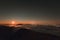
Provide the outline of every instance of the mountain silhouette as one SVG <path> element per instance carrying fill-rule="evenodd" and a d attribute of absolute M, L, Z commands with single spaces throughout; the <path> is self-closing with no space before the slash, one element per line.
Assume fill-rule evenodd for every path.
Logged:
<path fill-rule="evenodd" d="M 60 38 L 57 36 L 50 34 L 43 33 L 37 32 L 31 30 L 25 29 L 21 29 L 17 31 L 12 38 L 14 39 L 12 40 L 60 40 Z"/>
<path fill-rule="evenodd" d="M 13 33 L 12 28 L 5 26 L 0 25 L 0 40 L 10 40 L 11 37 Z"/>
<path fill-rule="evenodd" d="M 15 28 L 11 28 L 7 26 L 0 26 L 0 40 L 60 40 L 60 37 L 58 36 L 46 33 L 37 32 L 29 29 L 22 28 L 18 30 L 15 32 L 12 30 Z"/>

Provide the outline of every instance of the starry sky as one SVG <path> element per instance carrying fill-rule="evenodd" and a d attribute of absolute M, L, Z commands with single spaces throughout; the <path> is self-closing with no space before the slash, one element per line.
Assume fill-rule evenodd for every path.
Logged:
<path fill-rule="evenodd" d="M 48 22 L 47 25 L 48 23 L 53 24 L 51 23 L 56 24 L 60 24 L 60 2 L 56 0 L 1 0 L 0 3 L 0 23 L 4 23 L 5 21 L 5 23 L 9 21 L 7 20 L 15 20 L 19 22 L 20 21 L 37 21 L 42 23 L 47 22 Z"/>

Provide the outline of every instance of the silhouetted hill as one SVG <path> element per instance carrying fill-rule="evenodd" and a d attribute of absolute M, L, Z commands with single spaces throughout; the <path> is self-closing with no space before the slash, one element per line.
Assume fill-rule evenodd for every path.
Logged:
<path fill-rule="evenodd" d="M 19 30 L 15 31 L 14 32 L 15 28 L 2 25 L 0 25 L 0 40 L 60 40 L 60 36 L 58 36 L 51 34 L 41 32 L 35 31 L 29 29 L 21 28 Z"/>
<path fill-rule="evenodd" d="M 0 40 L 9 40 L 11 37 L 13 33 L 12 28 L 8 28 L 10 27 L 0 25 Z"/>
<path fill-rule="evenodd" d="M 18 30 L 12 38 L 14 39 L 12 40 L 60 40 L 60 38 L 57 36 L 50 34 L 37 32 L 31 30 L 25 29 L 22 29 Z"/>

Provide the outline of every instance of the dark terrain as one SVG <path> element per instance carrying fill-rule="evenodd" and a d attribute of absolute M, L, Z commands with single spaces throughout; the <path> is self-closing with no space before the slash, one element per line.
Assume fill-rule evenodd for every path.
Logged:
<path fill-rule="evenodd" d="M 60 40 L 60 36 L 57 36 L 52 34 L 46 33 L 38 32 L 28 29 L 22 28 L 15 32 L 13 30 L 15 29 L 11 27 L 3 26 L 1 24 L 0 29 L 0 40 Z"/>

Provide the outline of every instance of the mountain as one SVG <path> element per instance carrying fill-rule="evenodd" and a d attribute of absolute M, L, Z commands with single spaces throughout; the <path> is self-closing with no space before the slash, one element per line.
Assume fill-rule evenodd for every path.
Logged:
<path fill-rule="evenodd" d="M 58 36 L 51 34 L 38 31 L 33 30 L 32 31 L 33 27 L 31 29 L 21 28 L 18 29 L 18 28 L 11 27 L 2 25 L 0 25 L 0 40 L 60 40 L 60 36 Z M 14 30 L 17 29 L 19 30 Z M 34 28 L 35 28 L 35 27 L 34 26 Z M 42 28 L 43 28 L 43 27 L 42 26 Z M 37 27 L 37 29 L 38 29 L 38 28 Z M 46 29 L 46 28 L 45 27 L 45 29 Z M 39 28 L 39 30 L 40 30 L 40 29 Z"/>
<path fill-rule="evenodd" d="M 60 27 L 53 25 L 36 25 L 26 24 L 24 25 L 19 25 L 15 27 L 18 27 L 14 30 L 20 30 L 18 29 L 23 28 L 33 30 L 37 32 L 40 32 L 47 33 L 55 35 L 60 36 Z"/>
<path fill-rule="evenodd" d="M 12 38 L 14 40 L 60 40 L 60 37 L 59 36 L 51 35 L 53 34 L 44 33 L 36 32 L 31 30 L 25 29 L 21 29 L 17 31 Z"/>
<path fill-rule="evenodd" d="M 14 32 L 12 31 L 13 29 L 9 27 L 1 25 L 0 26 L 0 40 L 10 40 L 11 37 Z"/>

